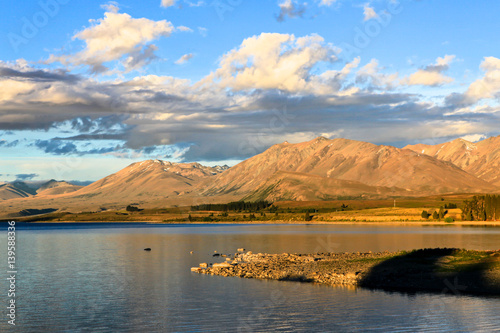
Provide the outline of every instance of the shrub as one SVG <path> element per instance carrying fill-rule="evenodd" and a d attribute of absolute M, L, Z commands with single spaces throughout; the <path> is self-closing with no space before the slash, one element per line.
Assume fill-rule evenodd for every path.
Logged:
<path fill-rule="evenodd" d="M 443 222 L 450 223 L 454 222 L 454 218 L 452 217 L 447 217 L 443 220 L 445 221 Z"/>
<path fill-rule="evenodd" d="M 423 210 L 421 214 L 421 217 L 425 219 L 429 219 L 428 218 L 430 214 L 425 210 Z"/>

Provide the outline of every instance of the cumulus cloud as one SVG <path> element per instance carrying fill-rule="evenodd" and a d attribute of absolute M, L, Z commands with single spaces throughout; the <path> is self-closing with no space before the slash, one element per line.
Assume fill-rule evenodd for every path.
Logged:
<path fill-rule="evenodd" d="M 371 19 L 377 18 L 378 16 L 373 7 L 371 7 L 369 3 L 366 3 L 363 7 L 364 21 L 367 21 Z"/>
<path fill-rule="evenodd" d="M 126 71 L 136 69 L 150 62 L 156 58 L 154 54 L 156 47 L 151 42 L 162 37 L 169 36 L 175 29 L 171 23 L 165 20 L 155 21 L 144 18 L 133 18 L 125 13 L 118 13 L 117 5 L 108 5 L 103 19 L 90 20 L 91 26 L 77 33 L 72 38 L 85 42 L 85 48 L 76 54 L 64 55 L 51 55 L 47 63 L 59 62 L 64 65 L 81 66 L 89 66 L 91 73 L 102 73 L 108 71 L 107 63 L 120 60 Z"/>
<path fill-rule="evenodd" d="M 379 66 L 378 60 L 372 59 L 370 62 L 357 71 L 356 76 L 356 82 L 362 84 L 368 84 L 370 88 L 380 88 L 393 89 L 398 82 L 398 73 L 394 73 L 388 74 L 382 72 L 383 68 Z"/>
<path fill-rule="evenodd" d="M 283 0 L 279 5 L 280 11 L 277 17 L 277 21 L 279 22 L 283 22 L 287 17 L 291 18 L 302 17 L 306 10 L 306 5 L 304 4 L 299 4 L 295 1 L 291 0 Z"/>
<path fill-rule="evenodd" d="M 425 68 L 421 69 L 407 77 L 406 77 L 401 80 L 401 84 L 408 85 L 439 86 L 453 81 L 453 79 L 442 74 L 445 71 L 449 69 L 449 64 L 455 59 L 455 55 L 446 55 L 443 57 L 438 57 L 435 63 L 427 66 Z"/>
<path fill-rule="evenodd" d="M 191 53 L 187 54 L 185 54 L 178 59 L 175 63 L 176 64 L 180 65 L 185 63 L 191 59 L 192 59 L 194 55 Z"/>
<path fill-rule="evenodd" d="M 316 75 L 311 72 L 314 66 L 322 62 L 331 64 L 338 61 L 337 55 L 340 50 L 332 45 L 324 42 L 323 37 L 316 35 L 297 37 L 289 34 L 267 33 L 245 39 L 239 47 L 225 54 L 222 58 L 216 71 L 203 80 L 211 84 L 215 82 L 225 88 L 230 88 L 236 91 L 258 89 L 275 89 L 298 93 L 308 93 L 320 90 L 327 90 L 330 83 L 327 78 L 329 73 L 322 75 Z"/>
<path fill-rule="evenodd" d="M 485 73 L 483 77 L 475 81 L 470 85 L 465 93 L 461 96 L 464 102 L 469 103 L 474 103 L 483 99 L 498 98 L 500 90 L 500 59 L 495 57 L 485 57 L 480 66 L 480 67 Z"/>

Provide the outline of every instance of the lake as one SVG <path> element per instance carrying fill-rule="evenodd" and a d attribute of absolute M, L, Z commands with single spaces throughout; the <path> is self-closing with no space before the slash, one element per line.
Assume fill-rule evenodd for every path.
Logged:
<path fill-rule="evenodd" d="M 18 269 L 16 291 L 17 316 L 15 328 L 7 324 L 6 300 L 2 305 L 3 313 L 0 331 L 37 332 L 261 332 L 388 332 L 423 332 L 427 331 L 480 332 L 500 331 L 500 298 L 436 294 L 410 294 L 290 282 L 268 281 L 200 275 L 189 271 L 202 262 L 219 262 L 223 259 L 212 258 L 214 251 L 230 254 L 243 247 L 256 253 L 291 253 L 402 250 L 431 247 L 455 247 L 471 249 L 499 249 L 500 227 L 328 225 L 156 225 L 138 224 L 78 224 L 74 225 L 50 224 L 28 225 L 17 223 L 17 260 Z M 0 268 L 4 277 L 7 270 L 6 247 L 6 224 L 2 224 L 0 239 Z M 8 289 L 7 281 L 3 278 L 0 287 L 3 301 Z M 151 252 L 143 251 L 150 246 Z"/>

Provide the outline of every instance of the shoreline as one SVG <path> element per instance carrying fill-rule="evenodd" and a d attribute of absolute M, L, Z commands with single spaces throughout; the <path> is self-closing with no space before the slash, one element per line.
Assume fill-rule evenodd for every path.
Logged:
<path fill-rule="evenodd" d="M 482 251 L 451 249 L 424 249 L 411 251 L 367 253 L 330 253 L 296 254 L 287 253 L 279 254 L 259 254 L 237 252 L 233 256 L 227 257 L 225 262 L 212 264 L 201 263 L 199 267 L 192 267 L 191 271 L 201 274 L 246 278 L 315 283 L 334 286 L 339 285 L 394 291 L 417 292 L 428 292 L 461 295 L 483 295 L 500 296 L 500 250 Z"/>
<path fill-rule="evenodd" d="M 402 221 L 366 222 L 328 221 L 315 221 L 311 222 L 278 220 L 268 221 L 257 221 L 253 222 L 247 221 L 224 221 L 214 222 L 164 221 L 31 221 L 21 221 L 14 219 L 6 219 L 4 222 L 13 220 L 17 222 L 39 224 L 39 223 L 52 224 L 67 224 L 90 223 L 96 224 L 107 223 L 124 223 L 164 224 L 203 225 L 361 225 L 368 226 L 366 225 L 403 226 L 477 226 L 500 226 L 500 221 L 461 221 L 449 223 L 445 222 Z"/>

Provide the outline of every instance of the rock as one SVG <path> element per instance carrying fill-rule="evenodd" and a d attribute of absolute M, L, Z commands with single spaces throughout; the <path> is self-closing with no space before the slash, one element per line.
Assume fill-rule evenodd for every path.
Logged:
<path fill-rule="evenodd" d="M 215 253 L 214 252 L 213 257 L 218 257 L 221 255 L 219 253 Z"/>
<path fill-rule="evenodd" d="M 238 247 L 237 252 L 245 252 L 245 249 L 243 248 L 239 248 Z"/>
<path fill-rule="evenodd" d="M 199 266 L 201 268 L 207 268 L 208 266 L 208 264 L 206 263 L 200 263 Z"/>
<path fill-rule="evenodd" d="M 213 268 L 225 268 L 232 267 L 232 265 L 226 262 L 222 262 L 224 263 L 215 263 L 213 264 Z"/>
<path fill-rule="evenodd" d="M 194 252 L 195 251 L 190 251 L 190 254 L 193 254 Z"/>
<path fill-rule="evenodd" d="M 144 251 L 151 251 L 151 248 L 145 248 Z"/>
<path fill-rule="evenodd" d="M 252 251 L 249 251 L 245 254 L 250 255 L 254 254 L 253 253 Z"/>
<path fill-rule="evenodd" d="M 200 267 L 191 267 L 191 271 L 194 272 L 198 272 L 202 270 Z"/>

